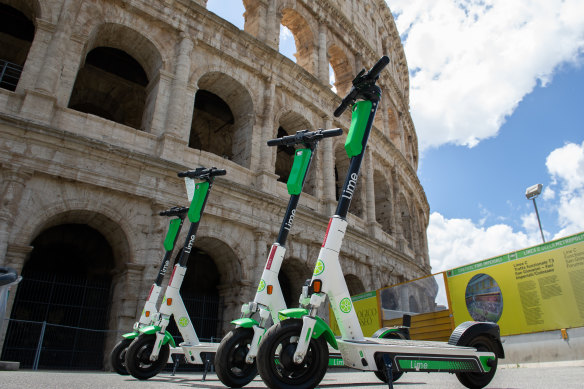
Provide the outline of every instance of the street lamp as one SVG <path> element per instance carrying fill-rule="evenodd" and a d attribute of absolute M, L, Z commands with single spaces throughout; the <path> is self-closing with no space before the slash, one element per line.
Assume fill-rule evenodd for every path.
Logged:
<path fill-rule="evenodd" d="M 529 200 L 533 200 L 533 202 L 538 222 L 541 234 L 542 240 L 545 244 L 545 240 L 537 207 L 535 198 L 540 194 L 541 194 L 543 186 L 542 184 L 536 184 L 526 189 L 526 193 L 525 194 L 527 199 Z"/>

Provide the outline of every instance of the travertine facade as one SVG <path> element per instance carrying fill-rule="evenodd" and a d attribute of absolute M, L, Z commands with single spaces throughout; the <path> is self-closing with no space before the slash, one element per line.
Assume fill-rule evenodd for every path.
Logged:
<path fill-rule="evenodd" d="M 285 184 L 277 179 L 284 174 L 289 156 L 265 145 L 279 130 L 292 135 L 296 130 L 341 127 L 348 131 L 350 113 L 336 119 L 331 115 L 341 98 L 328 85 L 328 63 L 334 70 L 338 93 L 343 96 L 359 69 L 371 66 L 384 53 L 392 60 L 380 79 L 383 95 L 361 175 L 359 192 L 353 202 L 341 258 L 351 292 L 363 292 L 430 273 L 426 235 L 430 207 L 417 177 L 417 140 L 408 105 L 408 71 L 402 47 L 390 12 L 383 0 L 243 0 L 246 11 L 244 32 L 207 10 L 205 0 L 0 0 L 3 13 L 16 12 L 28 21 L 30 30 L 1 35 L 0 58 L 23 67 L 14 85 L 0 87 L 0 265 L 23 269 L 33 249 L 32 242 L 51 227 L 67 224 L 86 224 L 103 236 L 111 248 L 113 263 L 108 271 L 112 281 L 109 329 L 128 330 L 139 312 L 157 270 L 167 223 L 156 214 L 167 207 L 186 203 L 184 185 L 175 172 L 203 165 L 225 168 L 229 174 L 216 180 L 195 245 L 214 261 L 223 310 L 218 335 L 230 329 L 227 323 L 238 315 L 240 304 L 253 296 L 270 244 L 274 241 L 288 199 Z M 348 164 L 341 137 L 322 141 L 289 236 L 287 257 L 283 269 L 293 301 L 317 257 L 328 219 L 337 205 L 335 198 Z M 295 36 L 297 64 L 277 52 L 280 23 L 289 28 Z M 113 334 L 105 346 L 110 350 Z"/>

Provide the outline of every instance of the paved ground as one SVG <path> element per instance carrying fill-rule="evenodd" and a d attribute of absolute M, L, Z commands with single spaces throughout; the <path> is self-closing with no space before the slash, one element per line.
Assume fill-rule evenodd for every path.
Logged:
<path fill-rule="evenodd" d="M 94 372 L 65 372 L 20 370 L 0 372 L 0 388 L 5 389 L 40 388 L 85 388 L 89 389 L 118 388 L 126 389 L 159 388 L 167 389 L 190 388 L 210 389 L 224 387 L 214 374 L 208 374 L 205 382 L 201 381 L 202 373 L 185 373 L 174 376 L 165 373 L 146 381 L 139 381 L 127 376 L 120 376 L 114 373 Z M 534 365 L 501 366 L 494 379 L 487 389 L 561 389 L 584 388 L 584 361 L 577 361 Z M 395 389 L 459 389 L 464 388 L 453 375 L 442 373 L 407 373 L 394 385 Z M 319 388 L 328 389 L 356 388 L 377 389 L 388 388 L 382 385 L 372 373 L 350 372 L 333 372 L 326 375 Z M 258 376 L 253 382 L 248 385 L 247 389 L 266 388 Z"/>

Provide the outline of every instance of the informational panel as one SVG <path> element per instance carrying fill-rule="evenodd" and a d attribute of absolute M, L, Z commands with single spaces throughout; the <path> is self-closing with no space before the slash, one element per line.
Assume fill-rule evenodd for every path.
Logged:
<path fill-rule="evenodd" d="M 469 320 L 497 322 L 503 335 L 509 335 L 584 326 L 584 232 L 572 236 L 450 270 L 446 272 L 451 305 L 456 325 Z"/>
<path fill-rule="evenodd" d="M 350 297 L 358 317 L 364 336 L 370 336 L 380 328 L 380 320 L 379 316 L 377 295 L 376 290 Z M 329 307 L 330 326 L 332 330 L 336 335 L 340 335 L 340 331 L 334 316 L 333 312 Z"/>

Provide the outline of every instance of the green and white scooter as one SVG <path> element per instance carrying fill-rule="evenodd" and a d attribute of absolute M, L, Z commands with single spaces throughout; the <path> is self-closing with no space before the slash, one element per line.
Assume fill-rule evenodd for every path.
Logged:
<path fill-rule="evenodd" d="M 153 321 L 157 314 L 158 310 L 156 305 L 162 289 L 162 282 L 170 265 L 171 256 L 179 233 L 183 224 L 184 219 L 188 211 L 187 207 L 174 207 L 166 211 L 160 212 L 160 216 L 166 216 L 171 218 L 165 239 L 163 244 L 165 253 L 156 278 L 151 288 L 140 317 L 138 321 L 134 323 L 133 331 L 122 335 L 123 339 L 115 345 L 110 354 L 110 360 L 113 370 L 121 375 L 129 375 L 125 365 L 125 359 L 126 351 L 129 346 L 140 334 L 140 329 L 146 326 L 152 325 Z M 182 349 L 178 349 L 179 352 L 182 353 Z M 175 261 L 179 258 L 176 256 Z"/>
<path fill-rule="evenodd" d="M 386 330 L 378 331 L 374 337 L 364 337 L 354 308 L 352 304 L 339 260 L 339 254 L 347 225 L 346 217 L 359 175 L 360 168 L 375 114 L 381 97 L 381 90 L 376 84 L 380 72 L 390 61 L 385 55 L 367 73 L 363 69 L 354 80 L 352 89 L 335 111 L 335 116 L 340 116 L 347 107 L 352 106 L 352 121 L 345 148 L 351 161 L 335 214 L 330 220 L 307 293 L 303 297 L 303 308 L 283 310 L 279 313 L 284 319 L 267 331 L 260 345 L 257 357 L 258 370 L 265 384 L 271 388 L 313 388 L 319 384 L 327 371 L 328 351 L 327 342 L 341 353 L 345 366 L 365 371 L 378 371 L 386 376 L 389 389 L 393 388 L 393 375 L 405 372 L 445 372 L 454 373 L 462 384 L 469 388 L 481 388 L 487 385 L 494 376 L 499 358 L 504 358 L 498 325 L 494 323 L 478 322 L 466 322 L 459 325 L 452 334 L 448 342 L 430 342 L 385 338 Z M 315 314 L 328 297 L 341 333 L 341 338 L 336 340 L 327 324 Z"/>
<path fill-rule="evenodd" d="M 287 183 L 287 187 L 290 197 L 284 217 L 282 221 L 276 242 L 272 245 L 253 301 L 243 305 L 241 311 L 241 318 L 231 321 L 237 326 L 222 339 L 215 356 L 215 370 L 222 383 L 230 387 L 241 387 L 247 385 L 257 374 L 255 359 L 260 341 L 265 332 L 271 318 L 273 323 L 278 323 L 279 319 L 277 313 L 286 307 L 278 276 L 286 250 L 285 244 L 293 222 L 305 179 L 319 141 L 324 138 L 338 136 L 343 133 L 342 129 L 310 131 L 306 130 L 300 131 L 293 135 L 270 140 L 266 143 L 270 146 L 284 146 L 293 147 L 298 144 L 302 146 L 295 150 L 293 163 Z"/>
<path fill-rule="evenodd" d="M 191 223 L 186 238 L 185 242 L 179 255 L 178 261 L 175 265 L 158 312 L 153 314 L 152 324 L 138 328 L 139 334 L 125 351 L 125 365 L 128 372 L 134 377 L 141 380 L 146 380 L 158 374 L 165 366 L 168 361 L 171 347 L 176 347 L 173 337 L 167 330 L 171 317 L 175 322 L 180 333 L 184 340 L 179 346 L 183 352 L 187 363 L 196 364 L 204 364 L 202 354 L 215 353 L 219 343 L 200 342 L 180 295 L 180 288 L 187 270 L 187 263 L 194 245 L 197 230 L 211 189 L 216 176 L 226 175 L 225 170 L 213 168 L 198 168 L 192 171 L 178 173 L 178 177 L 186 177 L 199 181 L 195 186 L 193 196 L 187 214 L 188 219 Z"/>

